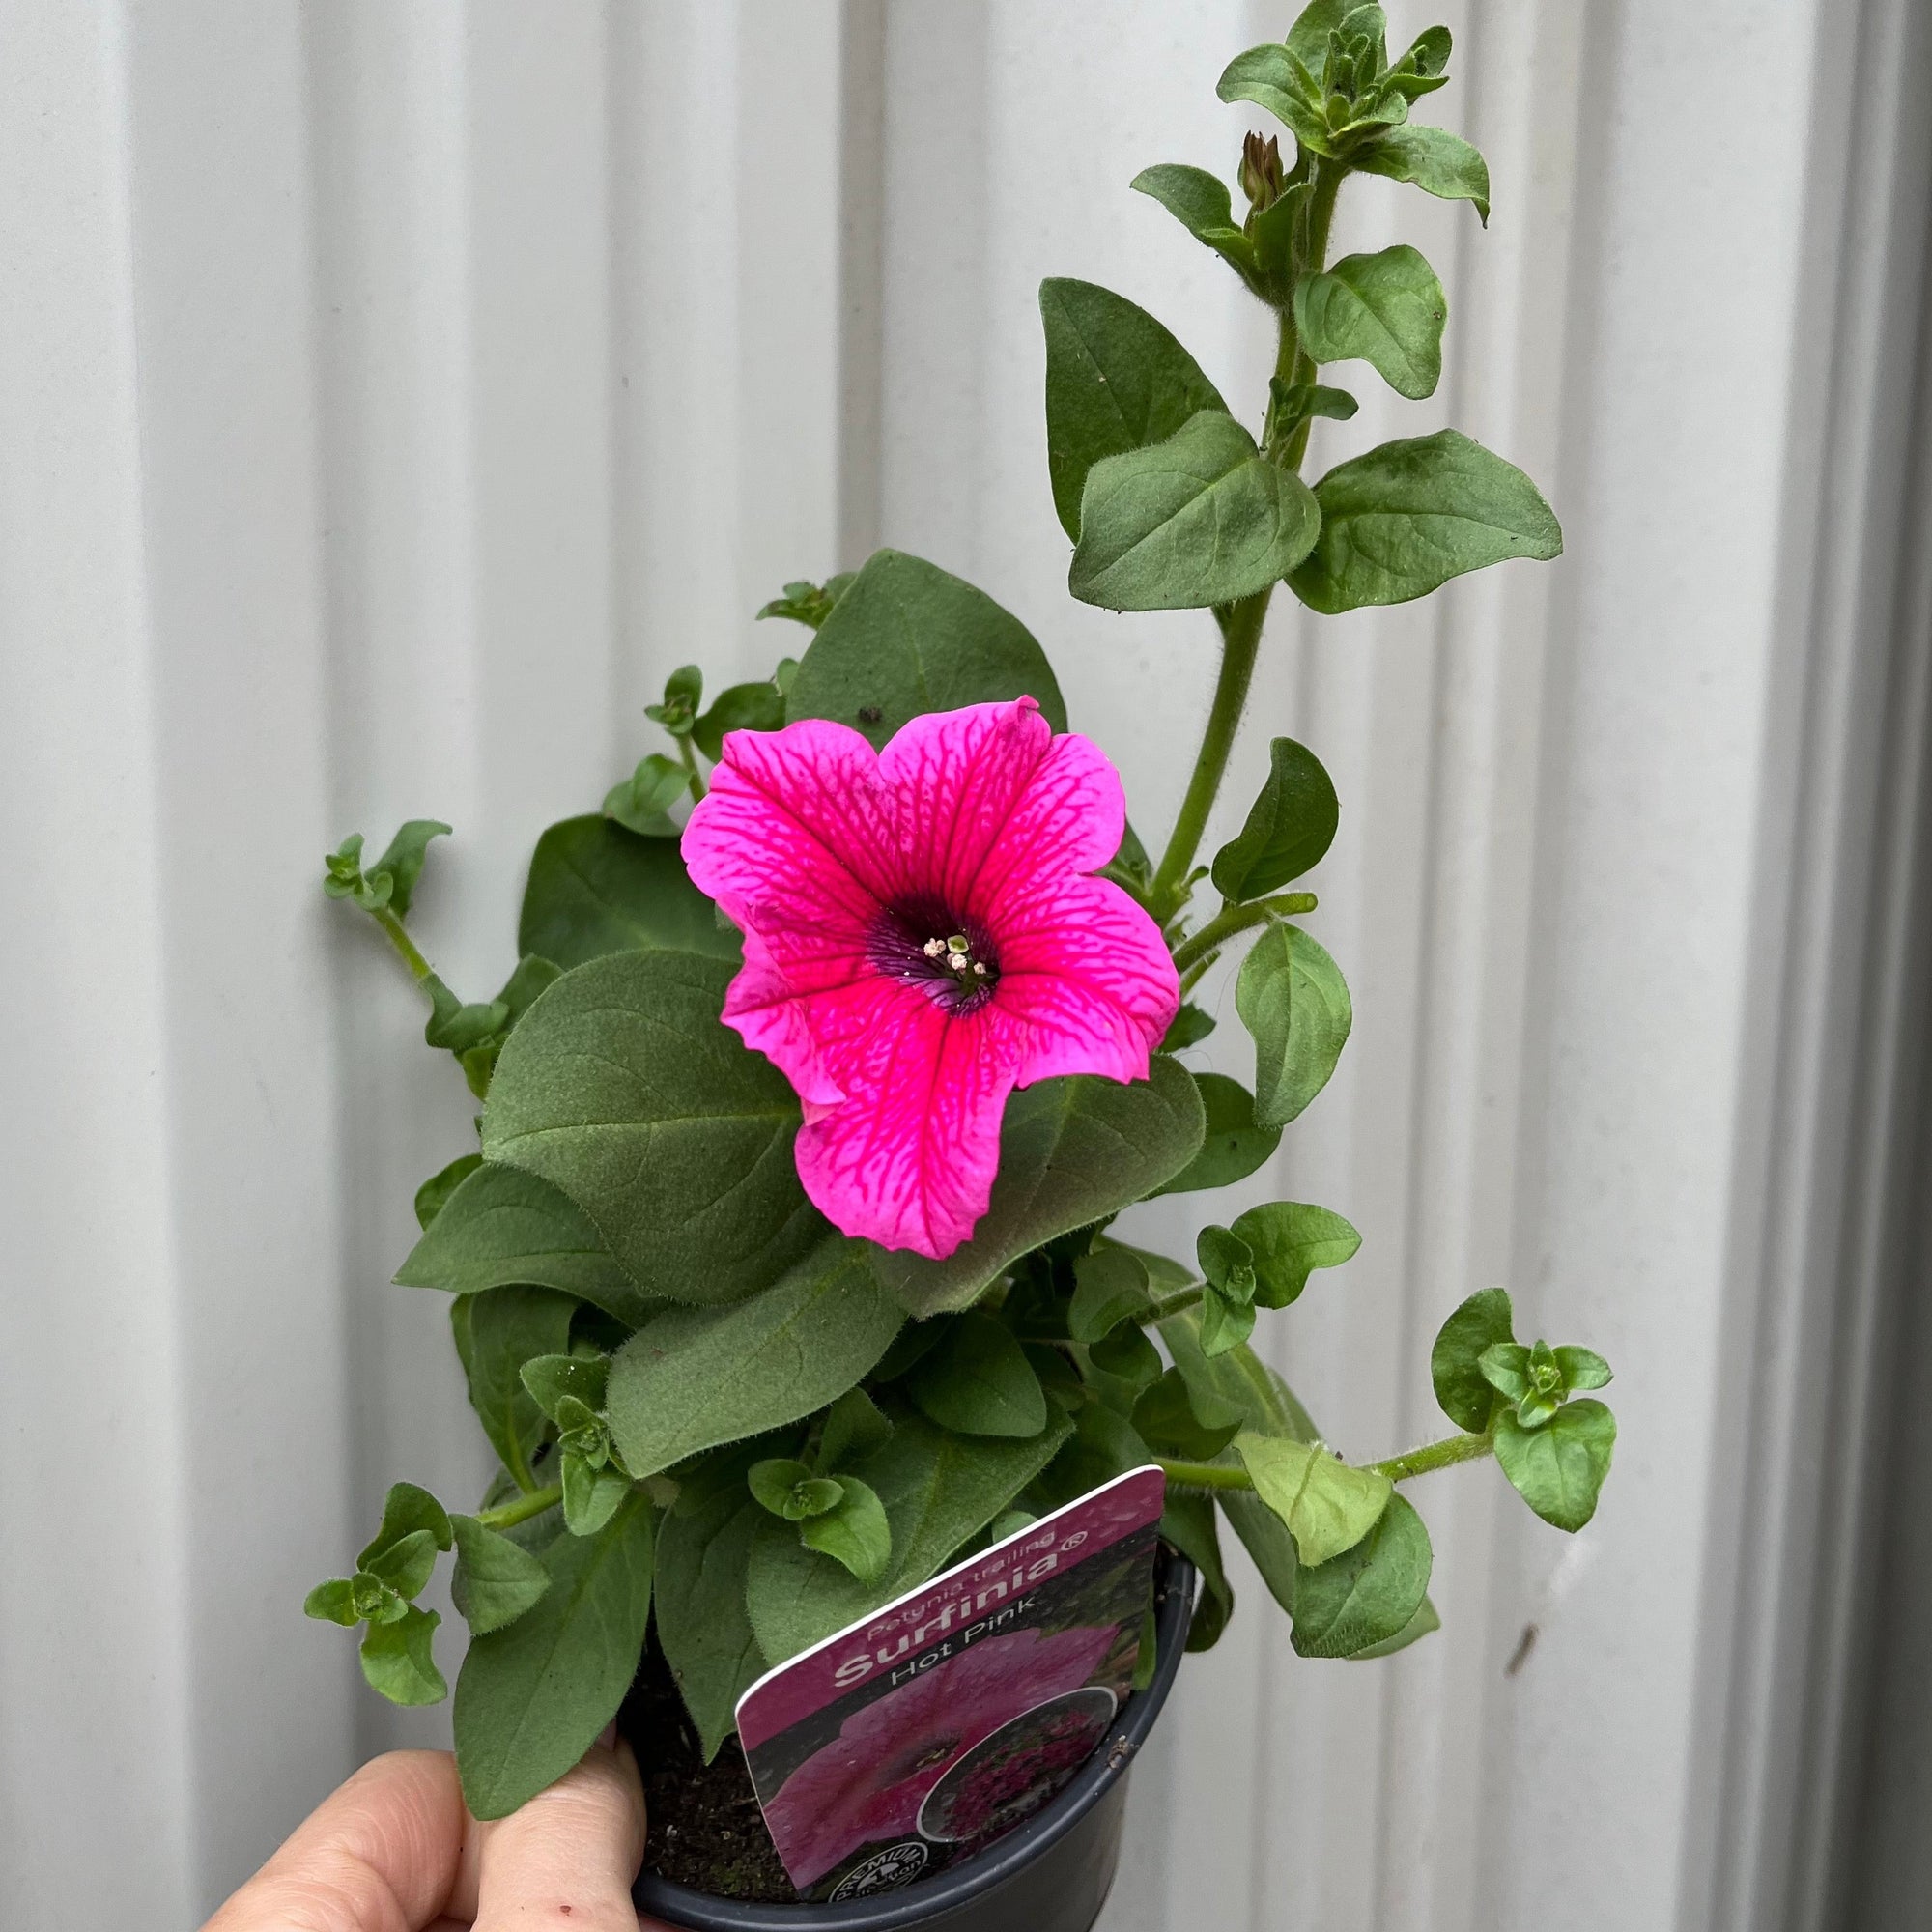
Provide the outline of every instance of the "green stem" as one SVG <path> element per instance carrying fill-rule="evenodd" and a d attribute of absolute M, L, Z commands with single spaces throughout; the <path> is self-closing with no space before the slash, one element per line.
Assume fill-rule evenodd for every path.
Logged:
<path fill-rule="evenodd" d="M 1485 1457 L 1493 1453 L 1493 1437 L 1489 1432 L 1461 1434 L 1417 1448 L 1401 1455 L 1368 1465 L 1373 1470 L 1398 1482 L 1461 1463 Z"/>
<path fill-rule="evenodd" d="M 496 1530 L 507 1529 L 560 1504 L 563 1495 L 560 1484 L 552 1484 L 496 1507 L 477 1512 L 476 1520 L 486 1527 Z"/>
<path fill-rule="evenodd" d="M 371 916 L 383 930 L 416 980 L 420 982 L 433 977 L 433 970 L 425 957 L 411 939 L 401 920 L 387 905 L 373 908 Z"/>
<path fill-rule="evenodd" d="M 1224 905 L 1223 911 L 1174 950 L 1176 968 L 1183 971 L 1208 954 L 1236 933 L 1278 917 L 1298 916 L 1315 910 L 1317 896 L 1308 893 L 1292 893 L 1241 905 Z"/>
<path fill-rule="evenodd" d="M 1306 242 L 1300 273 L 1316 274 L 1324 268 L 1333 214 L 1346 168 L 1339 164 L 1323 165 L 1318 162 L 1307 220 Z M 1293 326 L 1292 306 L 1284 312 L 1279 360 L 1293 353 L 1293 364 L 1283 379 L 1292 384 L 1313 383 L 1317 365 L 1302 350 Z M 1295 428 L 1285 446 L 1281 458 L 1286 467 L 1298 472 L 1306 451 L 1314 418 L 1307 416 Z"/>
<path fill-rule="evenodd" d="M 1191 1488 L 1236 1490 L 1252 1490 L 1254 1485 L 1245 1468 L 1240 1466 L 1177 1460 L 1155 1456 L 1153 1460 L 1173 1483 Z"/>
<path fill-rule="evenodd" d="M 1189 890 L 1185 883 L 1220 787 L 1250 688 L 1265 614 L 1272 592 L 1272 585 L 1218 613 L 1223 634 L 1222 663 L 1206 729 L 1180 810 L 1150 893 L 1157 919 L 1164 924 L 1186 901 Z"/>
<path fill-rule="evenodd" d="M 680 735 L 676 740 L 681 760 L 688 775 L 688 784 L 694 801 L 701 801 L 706 795 L 706 783 L 698 768 L 691 740 L 688 735 Z"/>

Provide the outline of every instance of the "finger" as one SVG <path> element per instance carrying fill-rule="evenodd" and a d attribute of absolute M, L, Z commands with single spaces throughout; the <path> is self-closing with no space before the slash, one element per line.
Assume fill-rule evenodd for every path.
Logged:
<path fill-rule="evenodd" d="M 203 1932 L 420 1932 L 442 1913 L 456 1874 L 468 1820 L 452 1758 L 446 1752 L 400 1751 L 378 1758 L 358 1771 L 302 1824 L 256 1875 L 218 1911 Z"/>
<path fill-rule="evenodd" d="M 475 1932 L 521 1932 L 537 1924 L 570 1932 L 639 1932 L 630 1889 L 641 1861 L 645 1838 L 645 1815 L 641 1782 L 629 1746 L 619 1741 L 613 1748 L 600 1742 L 576 1769 L 506 1818 L 474 1828 Z M 449 1910 L 460 1918 L 466 1903 L 461 1876 Z"/>

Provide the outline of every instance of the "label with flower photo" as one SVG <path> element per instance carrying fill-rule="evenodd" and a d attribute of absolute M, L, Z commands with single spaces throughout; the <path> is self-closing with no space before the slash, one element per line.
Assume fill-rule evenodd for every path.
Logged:
<path fill-rule="evenodd" d="M 754 1786 L 779 1854 L 802 1897 L 845 1900 L 909 1884 L 988 1845 L 1047 1803 L 1103 1742 L 1133 1683 L 1151 1594 L 1165 1476 L 1152 1466 L 1132 1471 L 1023 1527 L 764 1675 L 737 1702 L 737 1724 Z"/>

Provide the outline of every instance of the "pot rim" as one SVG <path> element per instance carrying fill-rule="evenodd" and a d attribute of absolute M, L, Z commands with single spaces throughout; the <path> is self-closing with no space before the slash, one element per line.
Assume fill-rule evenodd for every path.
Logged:
<path fill-rule="evenodd" d="M 896 1890 L 869 1899 L 775 1904 L 727 1898 L 668 1880 L 647 1869 L 639 1875 L 632 1893 L 639 1911 L 693 1932 L 891 1932 L 919 1924 L 985 1893 L 1012 1877 L 1068 1833 L 1126 1773 L 1161 1710 L 1180 1664 L 1193 1607 L 1195 1566 L 1171 1546 L 1162 1544 L 1165 1565 L 1156 1579 L 1154 1597 L 1157 1647 L 1156 1671 L 1147 1690 L 1130 1694 L 1102 1745 L 1046 1806 L 977 1856 Z"/>

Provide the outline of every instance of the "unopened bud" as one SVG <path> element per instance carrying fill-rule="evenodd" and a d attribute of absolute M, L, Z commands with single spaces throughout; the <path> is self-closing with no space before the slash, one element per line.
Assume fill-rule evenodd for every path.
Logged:
<path fill-rule="evenodd" d="M 1244 139 L 1240 172 L 1240 185 L 1254 212 L 1262 212 L 1273 204 L 1282 193 L 1284 175 L 1277 138 L 1250 131 Z"/>

